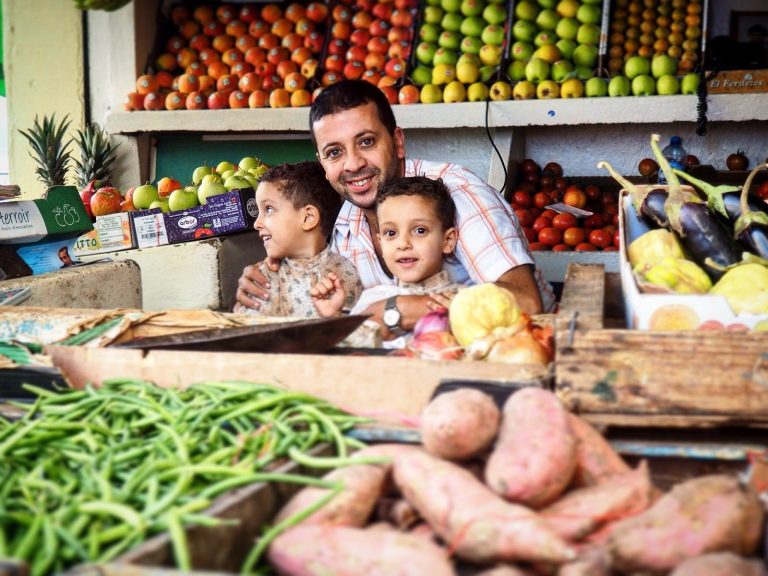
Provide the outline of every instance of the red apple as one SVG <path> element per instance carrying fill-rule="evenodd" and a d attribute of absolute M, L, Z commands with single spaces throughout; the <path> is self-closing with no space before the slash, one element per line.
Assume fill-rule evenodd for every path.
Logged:
<path fill-rule="evenodd" d="M 101 216 L 116 213 L 120 211 L 121 207 L 122 198 L 118 189 L 113 187 L 101 187 L 95 192 L 90 201 L 91 212 L 95 216 Z"/>
<path fill-rule="evenodd" d="M 224 109 L 228 108 L 229 104 L 228 94 L 223 93 L 218 91 L 215 91 L 209 95 L 207 101 L 207 109 Z"/>

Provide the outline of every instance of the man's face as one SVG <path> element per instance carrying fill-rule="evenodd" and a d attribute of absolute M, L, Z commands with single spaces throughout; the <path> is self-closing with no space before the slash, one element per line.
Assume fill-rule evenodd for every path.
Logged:
<path fill-rule="evenodd" d="M 328 115 L 315 122 L 313 128 L 318 155 L 331 185 L 346 200 L 363 209 L 373 208 L 378 190 L 383 185 L 402 175 L 401 161 L 405 156 L 403 130 L 396 128 L 394 136 L 390 135 L 380 120 L 374 102 L 359 107 Z"/>

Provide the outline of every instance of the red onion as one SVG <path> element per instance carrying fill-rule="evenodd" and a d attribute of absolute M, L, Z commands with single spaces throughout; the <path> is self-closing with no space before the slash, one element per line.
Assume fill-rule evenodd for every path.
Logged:
<path fill-rule="evenodd" d="M 444 308 L 439 308 L 441 309 L 434 310 L 426 314 L 419 319 L 414 327 L 413 335 L 416 339 L 423 334 L 431 332 L 450 332 L 450 327 L 448 317 L 448 310 Z"/>

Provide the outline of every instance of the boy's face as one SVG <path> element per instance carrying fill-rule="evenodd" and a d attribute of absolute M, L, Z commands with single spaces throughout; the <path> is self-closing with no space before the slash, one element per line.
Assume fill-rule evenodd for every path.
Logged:
<path fill-rule="evenodd" d="M 451 253 L 455 248 L 457 237 L 456 228 L 445 230 L 436 214 L 434 204 L 421 196 L 411 195 L 389 197 L 377 207 L 382 256 L 390 271 L 401 281 L 412 283 L 420 282 L 441 271 L 444 256 Z"/>
<path fill-rule="evenodd" d="M 255 196 L 259 212 L 253 228 L 258 232 L 263 242 L 268 256 L 273 259 L 281 259 L 287 257 L 297 257 L 297 252 L 303 244 L 304 231 L 303 227 L 304 217 L 303 211 L 295 208 L 291 202 L 284 197 L 275 182 L 262 182 L 258 185 Z"/>
<path fill-rule="evenodd" d="M 363 209 L 374 208 L 376 196 L 380 186 L 401 175 L 401 161 L 405 156 L 403 132 L 398 128 L 392 137 L 380 120 L 374 102 L 359 107 L 324 116 L 313 125 L 318 157 L 326 173 L 326 177 L 335 190 L 346 200 Z"/>

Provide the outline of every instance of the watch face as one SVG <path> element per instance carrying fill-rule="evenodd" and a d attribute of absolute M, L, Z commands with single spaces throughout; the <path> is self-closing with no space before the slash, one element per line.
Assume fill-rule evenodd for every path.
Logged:
<path fill-rule="evenodd" d="M 399 323 L 400 318 L 400 314 L 397 310 L 393 309 L 387 309 L 384 313 L 382 318 L 386 326 L 390 327 L 395 326 Z"/>

